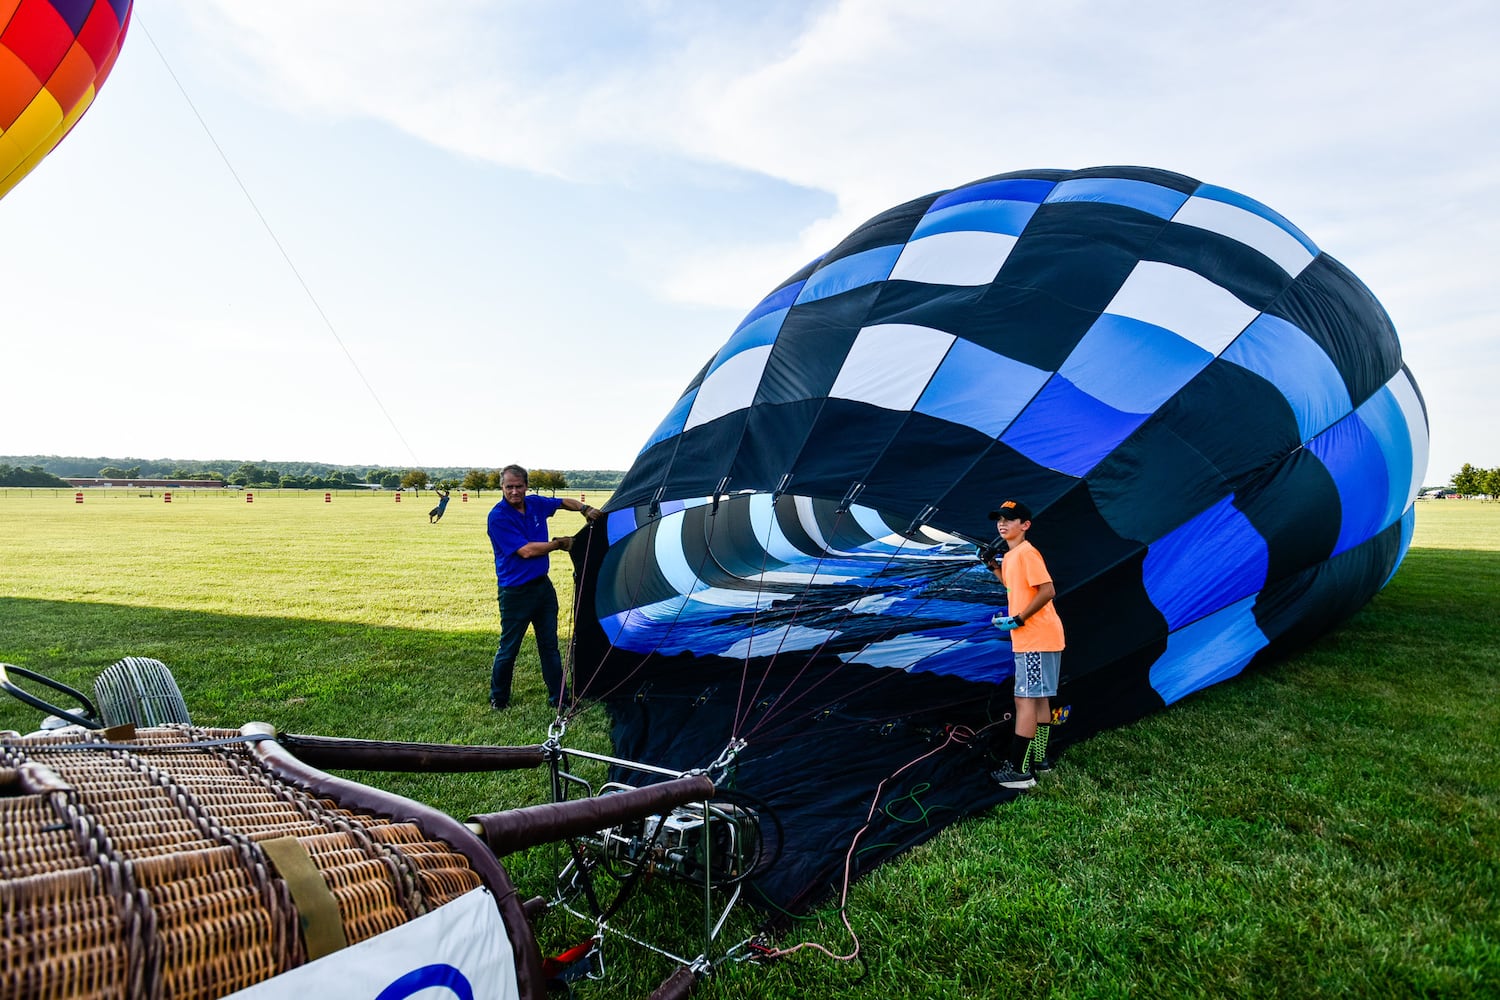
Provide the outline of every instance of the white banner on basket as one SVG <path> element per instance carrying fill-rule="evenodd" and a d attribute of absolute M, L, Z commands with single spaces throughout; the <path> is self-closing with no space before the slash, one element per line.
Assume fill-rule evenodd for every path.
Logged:
<path fill-rule="evenodd" d="M 494 899 L 488 889 L 480 888 L 405 924 L 230 995 L 226 1000 L 284 1000 L 289 997 L 329 1000 L 364 998 L 371 1000 L 519 1000 L 513 952 Z"/>

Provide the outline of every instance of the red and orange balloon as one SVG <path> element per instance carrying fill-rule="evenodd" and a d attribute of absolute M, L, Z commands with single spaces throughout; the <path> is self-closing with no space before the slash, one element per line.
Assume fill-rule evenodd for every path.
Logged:
<path fill-rule="evenodd" d="M 115 63 L 128 27 L 133 0 L 0 0 L 0 196 L 4 195 L 61 141 L 91 103 Z"/>

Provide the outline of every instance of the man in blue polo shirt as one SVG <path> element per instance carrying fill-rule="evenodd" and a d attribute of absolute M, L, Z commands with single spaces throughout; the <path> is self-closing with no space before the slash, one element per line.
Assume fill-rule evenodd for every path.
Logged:
<path fill-rule="evenodd" d="M 488 518 L 488 532 L 494 552 L 501 626 L 499 643 L 492 666 L 490 704 L 496 710 L 508 707 L 515 662 L 528 626 L 534 628 L 537 648 L 550 705 L 557 706 L 564 695 L 564 678 L 558 643 L 558 598 L 548 576 L 550 552 L 570 550 L 572 537 L 549 537 L 547 521 L 559 508 L 581 512 L 591 522 L 602 512 L 577 500 L 528 495 L 528 472 L 518 465 L 510 465 L 501 471 L 502 500 L 493 507 Z"/>

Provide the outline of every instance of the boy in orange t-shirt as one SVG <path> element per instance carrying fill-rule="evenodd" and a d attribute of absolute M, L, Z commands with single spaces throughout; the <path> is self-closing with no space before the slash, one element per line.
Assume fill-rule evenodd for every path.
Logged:
<path fill-rule="evenodd" d="M 1055 587 L 1040 552 L 1025 538 L 1033 520 L 1030 509 L 1021 501 L 1007 500 L 989 514 L 1008 549 L 998 566 L 992 560 L 987 564 L 1008 591 L 1008 614 L 995 616 L 994 626 L 1011 633 L 1015 662 L 1015 731 L 1005 767 L 990 774 L 1002 787 L 1024 789 L 1036 784 L 1030 762 L 1040 762 L 1045 755 L 1051 721 L 1050 698 L 1057 694 L 1061 654 L 1065 644 L 1063 625 L 1054 605 Z"/>

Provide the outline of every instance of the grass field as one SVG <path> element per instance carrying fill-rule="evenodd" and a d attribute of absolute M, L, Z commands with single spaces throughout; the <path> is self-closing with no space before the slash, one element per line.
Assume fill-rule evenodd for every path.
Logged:
<path fill-rule="evenodd" d="M 1422 501 L 1414 547 L 1394 581 L 1349 623 L 1290 660 L 1194 696 L 1156 716 L 1079 744 L 1035 793 L 957 825 L 854 886 L 848 912 L 860 940 L 862 962 L 840 964 L 808 952 L 770 966 L 730 966 L 698 988 L 702 997 L 1107 997 L 1500 996 L 1500 519 L 1500 503 Z M 492 714 L 484 702 L 498 619 L 484 517 L 495 498 L 454 498 L 441 525 L 426 523 L 432 496 L 304 493 L 185 493 L 89 492 L 81 505 L 66 491 L 0 489 L 0 658 L 88 690 L 96 673 L 124 655 L 154 656 L 171 666 L 199 725 L 235 727 L 254 718 L 289 732 L 480 743 L 536 743 L 550 721 L 533 653 L 523 653 L 512 710 Z M 543 800 L 540 775 L 361 777 L 460 815 Z M 644 996 L 671 968 L 656 957 L 612 946 L 610 980 L 578 987 L 580 998 Z M 797 924 L 782 944 L 818 940 L 841 952 L 852 944 L 831 910 Z M 524 894 L 545 891 L 551 856 L 545 849 L 506 860 Z M 652 900 L 640 918 L 659 929 L 700 915 L 669 891 Z M 570 744 L 606 748 L 605 722 L 595 708 L 570 730 Z M 547 920 L 539 930 L 546 948 L 575 943 L 581 927 Z M 32 729 L 39 713 L 0 702 L 0 728 Z M 563 559 L 554 559 L 554 577 L 565 600 L 571 588 Z"/>

